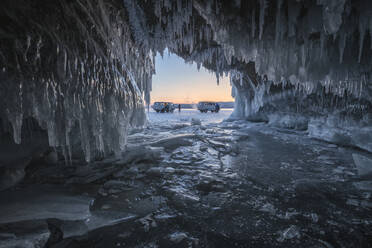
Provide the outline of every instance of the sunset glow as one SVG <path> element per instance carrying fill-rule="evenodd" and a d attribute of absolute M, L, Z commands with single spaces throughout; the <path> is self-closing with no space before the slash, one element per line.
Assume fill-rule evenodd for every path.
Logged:
<path fill-rule="evenodd" d="M 231 101 L 235 100 L 231 96 L 231 86 L 229 77 L 220 78 L 220 82 L 217 86 L 216 76 L 201 67 L 199 72 L 195 63 L 191 64 L 186 64 L 183 59 L 173 54 L 165 53 L 163 58 L 159 55 L 156 56 L 156 75 L 153 76 L 153 89 L 151 93 L 151 102 L 162 101 L 170 101 L 176 103 L 196 103 L 200 101 Z"/>

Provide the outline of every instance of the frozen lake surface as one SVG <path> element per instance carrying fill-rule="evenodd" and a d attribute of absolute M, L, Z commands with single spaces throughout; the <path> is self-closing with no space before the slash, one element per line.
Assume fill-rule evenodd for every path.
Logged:
<path fill-rule="evenodd" d="M 229 117 L 233 110 L 222 109 L 218 114 L 202 114 L 195 110 L 176 111 L 172 114 L 149 113 L 149 122 L 145 128 L 132 129 L 128 137 L 127 150 L 120 156 L 114 156 L 86 165 L 75 163 L 69 165 L 36 163 L 28 168 L 26 179 L 16 189 L 0 192 L 0 247 L 20 247 L 31 242 L 37 248 L 50 239 L 61 248 L 76 247 L 244 247 L 284 247 L 288 248 L 307 247 L 370 247 L 372 228 L 372 188 L 367 164 L 371 161 L 368 154 L 348 147 L 343 147 L 313 139 L 306 132 L 279 128 L 263 123 L 253 123 L 242 120 L 222 121 Z"/>
<path fill-rule="evenodd" d="M 183 109 L 179 113 L 177 109 L 172 113 L 157 113 L 151 109 L 148 115 L 148 118 L 151 123 L 164 123 L 162 124 L 171 123 L 190 123 L 192 118 L 199 119 L 201 120 L 202 124 L 213 123 L 217 123 L 222 121 L 230 116 L 234 109 L 221 109 L 219 113 L 212 113 L 210 112 L 206 113 L 202 113 L 195 109 Z"/>

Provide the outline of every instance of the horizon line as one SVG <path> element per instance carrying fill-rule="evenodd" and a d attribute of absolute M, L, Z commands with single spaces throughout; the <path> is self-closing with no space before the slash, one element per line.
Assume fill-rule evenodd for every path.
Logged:
<path fill-rule="evenodd" d="M 196 104 L 200 102 L 211 102 L 228 103 L 233 103 L 236 101 L 225 101 L 221 100 L 223 101 L 209 100 L 202 100 L 195 102 L 182 102 L 167 100 L 157 100 L 149 102 L 152 104 L 156 102 L 171 102 L 175 104 Z"/>

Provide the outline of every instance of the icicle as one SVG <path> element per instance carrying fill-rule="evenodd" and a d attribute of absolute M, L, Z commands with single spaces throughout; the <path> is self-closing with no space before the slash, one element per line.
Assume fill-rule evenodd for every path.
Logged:
<path fill-rule="evenodd" d="M 252 38 L 255 38 L 256 26 L 256 12 L 255 8 L 252 9 L 251 22 L 251 34 Z"/>
<path fill-rule="evenodd" d="M 346 35 L 345 33 L 341 33 L 339 39 L 339 50 L 340 56 L 339 54 L 339 59 L 340 65 L 343 61 L 344 51 L 346 44 Z"/>
<path fill-rule="evenodd" d="M 240 9 L 241 7 L 241 0 L 235 0 L 235 6 Z"/>
<path fill-rule="evenodd" d="M 10 123 L 11 123 L 13 131 L 13 139 L 16 144 L 21 144 L 21 134 L 23 119 L 23 114 L 12 113 L 8 113 Z"/>
<path fill-rule="evenodd" d="M 40 36 L 39 39 L 37 43 L 37 49 L 35 58 L 34 62 L 35 62 L 40 59 L 40 50 L 43 45 L 42 43 L 42 39 Z"/>
<path fill-rule="evenodd" d="M 359 50 L 358 63 L 362 62 L 361 61 L 362 54 L 364 41 L 366 31 L 368 23 L 367 24 L 368 20 L 367 17 L 361 16 L 359 22 L 359 36 L 360 34 L 359 41 Z"/>
<path fill-rule="evenodd" d="M 283 2 L 283 0 L 277 0 L 277 6 L 276 21 L 276 25 L 275 42 L 275 46 L 277 49 L 279 40 L 281 33 L 281 9 Z"/>
<path fill-rule="evenodd" d="M 66 74 L 67 70 L 67 53 L 65 49 L 64 51 L 64 74 Z"/>
<path fill-rule="evenodd" d="M 326 36 L 323 32 L 321 32 L 320 41 L 320 58 L 322 58 L 324 54 L 324 48 Z"/>
<path fill-rule="evenodd" d="M 306 43 L 300 46 L 302 47 L 300 49 L 301 53 L 301 57 L 302 67 L 305 67 L 306 61 L 306 49 L 305 45 Z"/>
<path fill-rule="evenodd" d="M 24 55 L 24 59 L 27 63 L 28 59 L 27 56 L 29 48 L 30 48 L 31 42 L 31 38 L 28 34 L 27 39 L 26 49 Z"/>
<path fill-rule="evenodd" d="M 264 26 L 265 16 L 265 11 L 267 7 L 267 1 L 265 0 L 260 0 L 260 8 L 259 25 L 259 40 L 263 39 L 262 38 Z"/>
<path fill-rule="evenodd" d="M 371 42 L 370 47 L 371 51 L 372 49 L 372 16 L 369 21 L 369 27 L 370 39 L 370 44 Z"/>
<path fill-rule="evenodd" d="M 292 37 L 296 35 L 296 34 L 295 24 L 297 23 L 297 19 L 301 9 L 299 4 L 297 3 L 292 2 L 292 4 L 288 4 L 287 10 L 288 14 L 288 37 Z"/>

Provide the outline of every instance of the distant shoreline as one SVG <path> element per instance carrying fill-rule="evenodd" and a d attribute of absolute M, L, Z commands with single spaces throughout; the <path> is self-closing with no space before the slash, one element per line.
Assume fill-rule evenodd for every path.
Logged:
<path fill-rule="evenodd" d="M 194 108 L 181 108 L 181 113 L 182 111 L 182 110 L 187 111 L 191 111 L 191 110 L 195 111 L 199 111 L 198 109 Z M 229 110 L 233 111 L 235 109 L 233 108 L 221 108 L 220 110 L 226 111 Z M 149 112 L 155 112 L 156 114 L 156 111 L 151 108 L 150 108 Z M 175 113 L 178 112 L 178 109 L 175 109 L 174 111 Z"/>
<path fill-rule="evenodd" d="M 173 104 L 177 105 L 181 104 L 181 109 L 197 109 L 197 103 L 192 103 L 188 104 L 184 103 L 175 103 Z M 217 102 L 220 106 L 221 109 L 229 109 L 234 108 L 234 102 Z M 151 104 L 151 108 L 152 106 L 154 104 Z"/>
<path fill-rule="evenodd" d="M 187 107 L 181 107 L 181 109 L 193 109 L 197 110 L 197 108 Z M 233 107 L 220 107 L 220 109 L 233 109 Z"/>

